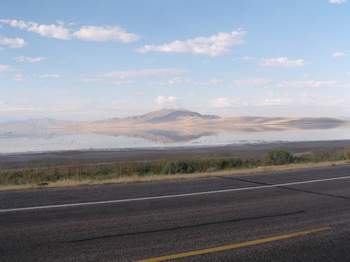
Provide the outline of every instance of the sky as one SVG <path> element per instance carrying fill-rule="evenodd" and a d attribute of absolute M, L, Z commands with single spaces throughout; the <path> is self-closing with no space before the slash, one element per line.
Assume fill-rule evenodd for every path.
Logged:
<path fill-rule="evenodd" d="M 348 28 L 350 24 L 350 1 L 342 0 L 265 0 L 216 0 L 75 0 L 46 1 L 42 0 L 2 0 L 0 11 L 0 121 L 40 118 L 91 120 L 140 114 L 164 108 L 180 108 L 211 114 L 227 115 L 289 116 L 293 117 L 308 116 L 350 117 L 350 36 Z"/>

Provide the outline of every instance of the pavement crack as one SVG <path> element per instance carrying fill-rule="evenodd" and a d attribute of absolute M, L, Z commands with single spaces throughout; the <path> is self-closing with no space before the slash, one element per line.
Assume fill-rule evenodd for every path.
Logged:
<path fill-rule="evenodd" d="M 215 176 L 218 178 L 224 179 L 237 181 L 251 183 L 259 185 L 270 185 L 270 184 L 262 182 L 255 181 L 242 178 L 231 177 L 221 176 Z"/>
<path fill-rule="evenodd" d="M 235 223 L 246 221 L 265 219 L 290 216 L 297 215 L 305 213 L 305 210 L 298 210 L 298 211 L 283 213 L 275 214 L 271 215 L 257 216 L 241 218 L 237 218 L 219 221 L 215 221 L 211 222 L 197 224 L 165 228 L 162 229 L 133 232 L 129 233 L 113 234 L 99 236 L 87 238 L 75 240 L 64 242 L 67 243 L 76 243 L 97 240 L 112 238 L 121 237 L 140 235 L 147 234 L 164 232 L 180 230 L 185 229 L 191 229 L 206 226 L 216 225 L 220 224 Z"/>
<path fill-rule="evenodd" d="M 299 189 L 285 186 L 279 186 L 275 188 L 283 189 L 287 190 L 292 191 L 310 194 L 316 195 L 323 196 L 340 199 L 349 201 L 350 199 L 349 197 L 344 196 L 325 193 L 308 190 Z M 273 184 L 262 182 L 251 180 L 241 178 L 225 177 L 221 176 L 217 176 L 218 178 L 234 180 L 242 182 L 252 183 L 258 185 L 264 185 L 268 186 L 273 185 Z"/>

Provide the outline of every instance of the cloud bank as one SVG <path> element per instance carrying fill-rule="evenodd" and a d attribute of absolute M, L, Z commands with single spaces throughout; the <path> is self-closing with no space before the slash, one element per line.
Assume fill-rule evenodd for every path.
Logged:
<path fill-rule="evenodd" d="M 136 50 L 137 52 L 144 53 L 152 52 L 175 53 L 188 53 L 192 54 L 205 55 L 213 57 L 220 56 L 225 54 L 231 51 L 232 47 L 242 43 L 245 36 L 247 32 L 240 30 L 238 30 L 227 33 L 228 32 L 220 32 L 216 34 L 209 37 L 197 37 L 192 39 L 184 40 L 177 40 L 167 43 L 159 45 L 146 45 Z"/>
<path fill-rule="evenodd" d="M 305 61 L 302 59 L 290 59 L 287 57 L 278 57 L 276 58 L 265 58 L 261 60 L 261 66 L 268 67 L 302 67 L 305 65 Z"/>
<path fill-rule="evenodd" d="M 77 39 L 85 41 L 95 41 L 100 42 L 115 41 L 123 43 L 128 43 L 136 41 L 139 39 L 139 36 L 135 34 L 127 32 L 126 30 L 120 27 L 116 26 L 81 26 L 78 30 L 74 30 L 68 26 L 62 23 L 50 24 L 40 24 L 35 22 L 29 21 L 20 20 L 12 19 L 0 19 L 0 23 L 15 28 L 29 32 L 33 32 L 38 34 L 44 37 L 57 39 L 62 40 Z"/>

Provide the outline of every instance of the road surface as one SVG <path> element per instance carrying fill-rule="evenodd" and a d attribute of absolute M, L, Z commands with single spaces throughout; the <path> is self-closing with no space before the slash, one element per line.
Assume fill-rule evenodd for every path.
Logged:
<path fill-rule="evenodd" d="M 300 171 L 248 176 L 228 176 L 189 180 L 129 184 L 125 185 L 104 185 L 87 187 L 46 189 L 0 192 L 0 261 L 141 261 L 145 262 L 166 261 L 337 261 L 350 261 L 350 166 L 341 166 Z"/>

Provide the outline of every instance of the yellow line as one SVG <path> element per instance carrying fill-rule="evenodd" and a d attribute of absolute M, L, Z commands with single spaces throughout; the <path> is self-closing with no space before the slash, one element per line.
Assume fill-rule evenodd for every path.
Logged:
<path fill-rule="evenodd" d="M 136 262 L 158 262 L 177 259 L 194 256 L 220 252 L 224 251 L 237 249 L 251 246 L 264 244 L 276 241 L 284 240 L 293 238 L 300 237 L 310 234 L 317 233 L 323 231 L 330 230 L 330 227 L 324 227 L 320 228 L 285 234 L 283 235 L 274 236 L 261 239 L 254 240 L 240 243 L 231 244 L 210 248 L 198 250 L 175 254 L 163 256 L 139 260 Z"/>

